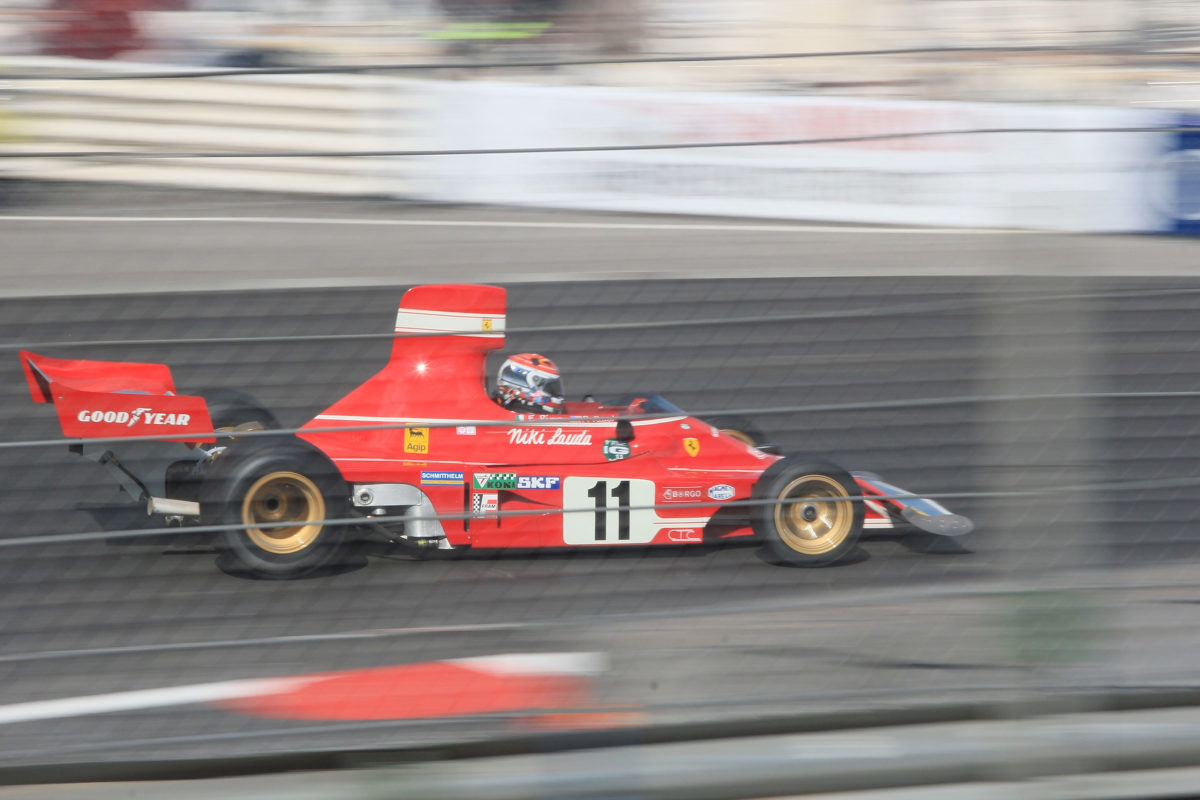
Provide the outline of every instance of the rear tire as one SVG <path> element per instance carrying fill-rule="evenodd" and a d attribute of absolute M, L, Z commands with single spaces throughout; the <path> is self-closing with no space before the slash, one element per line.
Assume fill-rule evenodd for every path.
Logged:
<path fill-rule="evenodd" d="M 199 391 L 195 394 L 205 399 L 213 430 L 232 434 L 253 431 L 278 429 L 282 427 L 274 414 L 248 394 L 228 388 L 213 388 Z M 208 467 L 208 462 L 189 459 L 172 463 L 167 469 L 165 480 L 165 493 L 168 498 L 194 501 L 199 499 L 202 482 Z M 234 436 L 218 438 L 214 447 L 225 448 L 240 437 Z"/>
<path fill-rule="evenodd" d="M 842 559 L 855 548 L 863 527 L 864 506 L 861 501 L 849 499 L 862 494 L 852 476 L 834 464 L 793 456 L 779 461 L 766 471 L 755 485 L 754 499 L 781 501 L 752 508 L 752 523 L 763 542 L 764 552 L 774 561 L 801 566 L 824 566 Z"/>
<path fill-rule="evenodd" d="M 228 388 L 214 388 L 201 390 L 195 393 L 205 399 L 214 430 L 257 430 L 278 429 L 282 427 L 274 414 L 249 394 Z"/>
<path fill-rule="evenodd" d="M 335 563 L 346 538 L 346 526 L 327 526 L 323 520 L 345 518 L 349 512 L 349 492 L 339 470 L 321 453 L 298 439 L 273 440 L 243 440 L 215 459 L 201 489 L 202 524 L 240 524 L 246 527 L 219 534 L 217 550 L 242 571 L 264 578 L 283 579 L 300 577 Z"/>

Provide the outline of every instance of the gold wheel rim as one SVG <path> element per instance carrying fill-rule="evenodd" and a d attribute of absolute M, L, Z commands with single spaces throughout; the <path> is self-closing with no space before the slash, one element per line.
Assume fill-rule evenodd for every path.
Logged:
<path fill-rule="evenodd" d="M 795 501 L 777 504 L 774 511 L 775 528 L 784 544 L 795 552 L 810 555 L 828 553 L 843 543 L 851 532 L 854 516 L 854 508 L 844 487 L 830 476 L 811 474 L 793 479 L 778 496 L 780 501 L 790 500 Z"/>
<path fill-rule="evenodd" d="M 258 547 L 273 554 L 289 554 L 299 552 L 311 546 L 322 532 L 326 509 L 324 497 L 313 481 L 302 475 L 292 472 L 275 472 L 259 478 L 248 490 L 242 504 L 241 515 L 248 537 Z M 296 525 L 264 528 L 257 526 L 290 522 Z"/>
<path fill-rule="evenodd" d="M 758 443 L 749 435 L 741 430 L 730 428 L 720 429 L 720 432 L 730 436 L 754 448 Z"/>

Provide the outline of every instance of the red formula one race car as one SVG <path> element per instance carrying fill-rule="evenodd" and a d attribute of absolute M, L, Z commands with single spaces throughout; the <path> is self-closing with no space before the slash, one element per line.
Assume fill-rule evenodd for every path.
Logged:
<path fill-rule="evenodd" d="M 560 413 L 524 413 L 502 406 L 487 393 L 486 355 L 505 344 L 506 293 L 502 288 L 474 285 L 432 285 L 410 289 L 399 304 L 391 358 L 382 370 L 293 434 L 264 430 L 278 426 L 270 412 L 237 392 L 179 395 L 164 365 L 53 359 L 22 351 L 20 356 L 34 401 L 53 404 L 73 450 L 104 465 L 149 511 L 185 525 L 227 526 L 213 534 L 217 548 L 242 571 L 266 577 L 296 577 L 331 564 L 351 532 L 366 528 L 417 548 L 520 548 L 675 545 L 757 537 L 774 561 L 803 565 L 827 565 L 851 552 L 862 530 L 911 526 L 944 536 L 967 533 L 972 523 L 930 500 L 913 496 L 867 473 L 853 473 L 811 457 L 780 457 L 688 414 L 655 395 L 619 405 L 561 401 L 536 359 L 517 360 L 510 382 L 528 380 L 532 394 L 545 395 L 534 409 Z"/>

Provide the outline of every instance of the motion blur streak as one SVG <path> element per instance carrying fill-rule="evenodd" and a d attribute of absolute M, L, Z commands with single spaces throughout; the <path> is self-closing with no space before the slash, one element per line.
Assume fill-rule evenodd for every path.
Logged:
<path fill-rule="evenodd" d="M 932 554 L 888 536 L 869 537 L 852 563 L 829 571 L 770 568 L 748 548 L 496 555 L 482 552 L 418 563 L 381 545 L 367 545 L 342 573 L 282 584 L 245 581 L 220 573 L 204 547 L 92 543 L 14 551 L 1 562 L 6 653 L 84 652 L 71 658 L 0 662 L 12 703 L 75 697 L 80 673 L 101 693 L 295 673 L 355 669 L 513 651 L 605 650 L 614 668 L 596 681 L 596 704 L 645 708 L 652 722 L 723 718 L 771 707 L 774 713 L 870 706 L 882 683 L 909 701 L 949 696 L 983 698 L 1027 688 L 1193 685 L 1176 658 L 1155 656 L 1161 647 L 1188 647 L 1189 570 L 1194 566 L 1192 490 L 1175 482 L 1200 472 L 1193 435 L 1196 352 L 1175 338 L 1195 335 L 1197 286 L 1188 279 L 1100 278 L 1069 282 L 1043 278 L 915 278 L 712 280 L 521 284 L 510 288 L 510 321 L 535 331 L 511 333 L 510 350 L 550 350 L 565 372 L 569 391 L 619 395 L 651 385 L 685 408 L 821 408 L 767 415 L 759 421 L 786 450 L 819 450 L 850 466 L 867 465 L 917 491 L 944 488 L 979 495 L 963 507 L 980 525 L 964 553 Z M 0 302 L 7 340 L 37 338 L 181 337 L 378 332 L 390 323 L 401 287 L 54 299 Z M 250 391 L 294 427 L 374 372 L 386 357 L 385 341 L 243 342 L 217 352 L 190 344 L 107 346 L 97 357 L 169 361 L 181 388 L 226 385 Z M 54 447 L 0 455 L 10 539 L 144 525 L 96 467 Z M 107 759 L 128 757 L 123 738 L 148 755 L 235 753 L 237 737 L 268 729 L 190 707 L 21 724 L 22 751 Z M 1100 501 L 1069 509 L 986 496 L 1010 468 L 994 461 L 998 401 L 850 410 L 857 403 L 1024 395 L 1038 398 L 1010 404 L 1022 422 L 1003 434 L 1027 455 L 1007 491 L 1052 495 L 1056 486 L 1080 486 Z M 903 317 L 865 315 L 676 329 L 600 329 L 606 319 L 628 324 L 658 317 L 762 319 L 815 304 L 831 312 L 903 306 L 936 298 L 952 306 L 944 313 Z M 415 723 L 391 729 L 332 729 L 298 738 L 328 746 L 478 739 L 504 730 L 500 724 Z M 56 422 L 27 401 L 13 357 L 0 439 L 56 439 Z M 1065 482 L 1055 437 L 1081 401 L 1090 409 L 1080 423 L 1097 432 L 1083 481 Z M 1070 385 L 1029 357 L 1051 342 L 1069 359 L 1086 352 L 1103 385 Z M 1081 306 L 1105 324 L 1085 340 L 1060 338 L 1063 311 Z M 427 634 L 343 639 L 343 631 L 410 627 Z M 980 321 L 997 311 L 1009 338 L 1002 353 Z M 280 734 L 253 738 L 269 750 L 295 740 Z M 586 328 L 556 333 L 551 349 L 536 328 Z M 756 691 L 728 692 L 729 675 Z M 243 640 L 238 647 L 189 646 Z M 126 735 L 110 736 L 114 718 Z"/>
<path fill-rule="evenodd" d="M 0 782 L 78 781 L 63 796 L 382 796 L 736 798 L 909 788 L 1139 799 L 1195 786 L 1160 771 L 1200 763 L 1197 592 L 1200 557 L 1200 292 L 1194 236 L 1200 233 L 1200 5 L 1166 0 L 344 0 L 22 0 L 0 16 L 0 427 Z M 872 529 L 831 569 L 771 565 L 753 541 L 660 548 L 414 551 L 368 534 L 340 562 L 296 580 L 254 580 L 164 516 L 155 521 L 96 464 L 70 453 L 53 410 L 31 404 L 15 350 L 32 346 L 49 358 L 169 363 L 179 395 L 231 388 L 254 396 L 281 426 L 243 448 L 269 447 L 374 375 L 386 361 L 401 291 L 430 282 L 487 283 L 508 290 L 506 352 L 542 353 L 559 365 L 568 399 L 659 395 L 694 414 L 739 413 L 784 453 L 813 453 L 921 495 L 944 497 L 977 527 L 957 539 Z M 109 786 L 103 780 L 317 768 L 240 783 Z M 489 654 L 602 654 L 606 663 L 531 676 L 525 658 L 479 662 Z M 728 484 L 681 481 L 660 498 L 728 497 Z M 345 767 L 410 760 L 420 768 L 351 770 Z M 699 528 L 664 528 L 672 542 L 695 540 Z M 196 511 L 179 495 L 159 510 Z M 580 478 L 554 468 L 544 486 Z"/>

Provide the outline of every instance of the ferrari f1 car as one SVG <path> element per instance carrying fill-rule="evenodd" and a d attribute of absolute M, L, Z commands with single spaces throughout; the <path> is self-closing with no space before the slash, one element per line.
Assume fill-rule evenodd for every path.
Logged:
<path fill-rule="evenodd" d="M 297 577 L 330 565 L 351 535 L 366 528 L 416 548 L 518 548 L 680 545 L 757 537 L 773 561 L 809 566 L 831 564 L 853 550 L 862 530 L 912 526 L 941 536 L 967 533 L 972 523 L 931 500 L 914 496 L 869 473 L 853 473 L 811 456 L 780 456 L 757 446 L 744 433 L 696 419 L 655 395 L 612 406 L 592 401 L 567 403 L 565 415 L 528 415 L 503 409 L 487 393 L 485 356 L 505 343 L 506 292 L 502 288 L 477 285 L 430 285 L 409 289 L 399 305 L 390 360 L 382 370 L 292 434 L 281 430 L 271 413 L 248 397 L 228 390 L 202 395 L 178 394 L 167 365 L 54 359 L 23 351 L 20 356 L 34 402 L 52 403 L 73 450 L 104 465 L 149 512 L 181 525 L 207 526 L 218 550 L 240 570 L 265 577 Z"/>

